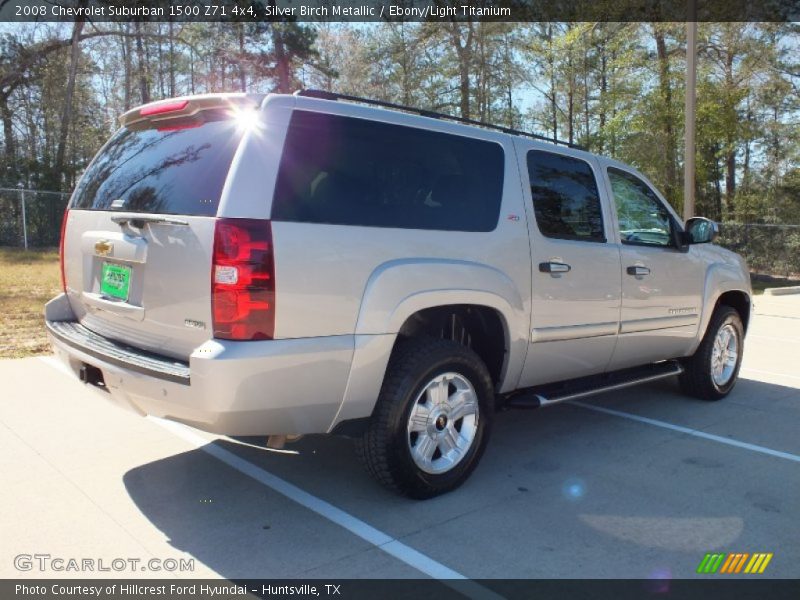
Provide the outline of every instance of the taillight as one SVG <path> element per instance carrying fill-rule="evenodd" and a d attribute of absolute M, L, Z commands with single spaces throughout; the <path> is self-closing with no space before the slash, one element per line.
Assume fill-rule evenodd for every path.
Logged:
<path fill-rule="evenodd" d="M 274 334 L 275 300 L 274 259 L 270 221 L 265 220 L 220 218 L 216 221 L 212 265 L 211 295 L 214 337 L 235 340 L 257 340 L 272 339 Z"/>
<path fill-rule="evenodd" d="M 69 208 L 66 208 L 62 220 L 59 245 L 60 274 L 61 278 L 61 286 L 64 293 L 66 293 L 66 289 L 65 268 L 64 263 L 65 259 L 64 254 L 66 228 L 69 215 Z"/>
<path fill-rule="evenodd" d="M 189 100 L 184 100 L 182 101 L 177 101 L 162 103 L 146 106 L 139 110 L 140 116 L 150 116 L 179 111 L 185 109 L 188 104 Z"/>

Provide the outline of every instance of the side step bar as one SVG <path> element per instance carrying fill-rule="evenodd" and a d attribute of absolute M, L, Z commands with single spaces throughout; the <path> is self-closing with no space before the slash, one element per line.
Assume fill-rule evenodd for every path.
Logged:
<path fill-rule="evenodd" d="M 528 409 L 537 408 L 601 393 L 625 388 L 678 375 L 683 372 L 683 368 L 677 361 L 671 360 L 640 367 L 577 379 L 557 384 L 551 384 L 527 389 L 511 395 L 505 402 L 505 408 Z"/>

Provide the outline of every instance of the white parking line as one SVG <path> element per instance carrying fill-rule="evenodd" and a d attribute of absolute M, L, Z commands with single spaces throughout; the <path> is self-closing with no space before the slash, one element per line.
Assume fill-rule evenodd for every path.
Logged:
<path fill-rule="evenodd" d="M 303 490 L 298 487 L 242 458 L 230 451 L 215 444 L 189 427 L 176 422 L 153 417 L 147 417 L 150 421 L 220 461 L 339 526 L 424 574 L 439 580 L 444 584 L 471 598 L 495 600 L 503 597 L 470 580 L 464 575 L 442 564 L 339 508 Z M 39 361 L 70 376 L 75 376 L 59 360 L 51 356 L 42 356 Z"/>
<path fill-rule="evenodd" d="M 597 412 L 627 419 L 650 425 L 683 433 L 708 440 L 780 458 L 800 463 L 800 455 L 788 453 L 753 444 L 748 443 L 690 428 L 634 414 L 576 401 L 567 401 L 568 404 Z"/>
<path fill-rule="evenodd" d="M 230 451 L 217 445 L 180 423 L 152 417 L 146 417 L 151 421 L 231 467 L 342 527 L 371 544 L 379 547 L 413 567 L 434 578 L 463 579 L 466 577 L 401 543 L 390 536 L 360 520 L 346 512 L 253 464 Z"/>
<path fill-rule="evenodd" d="M 498 599 L 503 598 L 490 590 L 468 579 L 462 574 L 442 564 L 328 502 L 317 497 L 240 457 L 234 453 L 213 443 L 187 426 L 175 422 L 153 417 L 146 417 L 150 420 L 193 446 L 280 494 L 334 523 L 404 563 L 425 574 L 438 580 L 471 598 L 490 599 Z"/>

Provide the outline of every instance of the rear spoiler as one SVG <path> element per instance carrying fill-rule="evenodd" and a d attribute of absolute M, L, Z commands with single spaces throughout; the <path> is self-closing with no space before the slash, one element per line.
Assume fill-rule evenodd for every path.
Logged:
<path fill-rule="evenodd" d="M 137 107 L 124 113 L 120 118 L 120 125 L 127 127 L 145 123 L 152 124 L 180 117 L 187 119 L 197 116 L 203 111 L 209 111 L 253 109 L 260 107 L 265 95 L 259 94 L 233 93 L 229 94 L 211 94 L 179 97 L 150 103 Z"/>

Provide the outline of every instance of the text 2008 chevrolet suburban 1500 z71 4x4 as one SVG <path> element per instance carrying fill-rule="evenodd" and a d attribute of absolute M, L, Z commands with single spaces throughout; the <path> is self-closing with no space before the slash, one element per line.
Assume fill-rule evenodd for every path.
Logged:
<path fill-rule="evenodd" d="M 80 379 L 136 410 L 221 434 L 283 437 L 326 432 L 354 437 L 366 468 L 384 485 L 415 498 L 429 497 L 458 487 L 475 468 L 488 441 L 494 413 L 500 407 L 538 406 L 664 377 L 678 376 L 685 392 L 710 401 L 725 397 L 736 382 L 752 303 L 749 276 L 742 258 L 711 243 L 717 225 L 701 217 L 683 221 L 641 173 L 619 162 L 516 132 L 373 106 L 370 101 L 311 92 L 290 95 L 204 95 L 154 102 L 124 114 L 121 126 L 89 166 L 75 190 L 65 217 L 61 251 L 64 292 L 46 305 L 46 325 L 56 353 Z"/>

